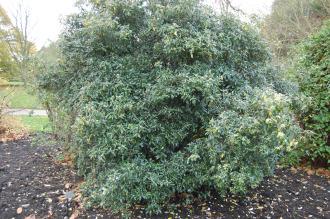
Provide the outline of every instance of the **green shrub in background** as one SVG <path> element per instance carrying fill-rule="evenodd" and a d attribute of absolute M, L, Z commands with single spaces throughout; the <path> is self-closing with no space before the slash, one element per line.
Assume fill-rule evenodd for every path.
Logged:
<path fill-rule="evenodd" d="M 92 1 L 81 5 L 81 12 L 69 18 L 60 43 L 61 57 L 55 65 L 42 71 L 38 84 L 46 102 L 56 114 L 65 120 L 55 120 L 67 126 L 70 149 L 75 155 L 79 172 L 86 177 L 85 194 L 88 198 L 89 203 L 110 208 L 114 211 L 124 211 L 136 203 L 146 204 L 148 213 L 158 213 L 166 205 L 174 194 L 185 193 L 192 195 L 208 196 L 215 188 L 220 194 L 240 194 L 259 184 L 265 176 L 272 174 L 277 161 L 285 152 L 296 147 L 299 128 L 294 124 L 291 110 L 290 85 L 283 82 L 276 71 L 269 66 L 269 53 L 255 31 L 248 25 L 230 16 L 219 16 L 196 0 L 149 0 L 115 0 L 111 1 Z"/>
<path fill-rule="evenodd" d="M 302 92 L 307 96 L 311 98 L 311 103 L 307 112 L 302 115 L 302 123 L 304 124 L 304 128 L 313 132 L 311 136 L 311 140 L 308 144 L 306 149 L 307 156 L 313 159 L 321 159 L 330 164 L 330 21 L 328 21 L 319 32 L 315 34 L 303 43 L 301 52 L 298 54 L 299 60 L 298 70 L 300 73 L 298 79 Z"/>

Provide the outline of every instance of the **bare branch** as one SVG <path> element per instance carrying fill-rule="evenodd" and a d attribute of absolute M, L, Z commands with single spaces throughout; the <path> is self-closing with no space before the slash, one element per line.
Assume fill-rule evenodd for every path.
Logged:
<path fill-rule="evenodd" d="M 234 6 L 233 5 L 231 1 L 232 0 L 215 0 L 215 4 L 218 4 L 223 11 L 228 12 L 229 10 L 230 9 L 234 11 L 242 14 L 245 15 L 245 13 L 240 9 Z"/>
<path fill-rule="evenodd" d="M 28 10 L 23 6 L 22 2 L 20 2 L 17 7 L 16 11 L 12 17 L 13 19 L 13 25 L 11 25 L 11 29 L 9 34 L 5 37 L 4 41 L 7 45 L 10 53 L 13 59 L 16 63 L 18 67 L 19 73 L 24 83 L 26 83 L 27 74 L 28 62 L 32 54 L 32 43 L 29 39 L 30 21 L 30 14 Z"/>

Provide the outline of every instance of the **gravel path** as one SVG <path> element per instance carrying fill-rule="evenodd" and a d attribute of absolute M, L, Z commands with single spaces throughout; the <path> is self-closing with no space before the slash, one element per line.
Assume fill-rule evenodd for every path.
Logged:
<path fill-rule="evenodd" d="M 32 116 L 47 116 L 47 112 L 46 110 L 34 109 L 4 109 L 4 114 L 16 116 L 21 116 L 25 115 Z"/>
<path fill-rule="evenodd" d="M 0 219 L 15 218 L 70 218 L 121 218 L 112 215 L 110 210 L 91 209 L 87 211 L 82 209 L 75 187 L 81 180 L 72 168 L 62 162 L 57 162 L 61 153 L 61 148 L 53 145 L 31 145 L 31 138 L 14 142 L 0 143 Z M 137 206 L 134 211 L 133 218 L 256 218 L 330 218 L 329 200 L 330 196 L 330 184 L 329 179 L 323 176 L 311 175 L 301 171 L 286 169 L 278 169 L 273 177 L 267 178 L 258 188 L 253 190 L 243 198 L 228 197 L 221 199 L 214 198 L 204 202 L 199 202 L 186 206 L 180 206 L 175 210 L 165 210 L 163 215 L 150 217 L 145 215 L 141 206 Z M 52 139 L 46 140 L 47 144 Z"/>

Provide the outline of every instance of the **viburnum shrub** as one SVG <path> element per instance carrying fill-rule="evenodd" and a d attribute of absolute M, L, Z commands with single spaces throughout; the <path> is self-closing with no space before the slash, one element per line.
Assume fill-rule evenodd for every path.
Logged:
<path fill-rule="evenodd" d="M 39 88 L 51 98 L 44 98 L 65 120 L 59 121 L 70 127 L 69 145 L 79 171 L 86 179 L 84 190 L 89 203 L 111 208 L 114 212 L 125 211 L 135 204 L 145 204 L 149 213 L 159 213 L 175 194 L 185 194 L 206 196 L 215 190 L 220 194 L 240 194 L 259 184 L 265 176 L 272 174 L 277 160 L 289 149 L 296 147 L 299 128 L 294 124 L 290 96 L 286 92 L 291 87 L 280 79 L 276 70 L 269 67 L 270 57 L 267 49 L 253 28 L 230 15 L 219 15 L 196 0 L 114 0 L 110 1 L 89 1 L 81 5 L 81 12 L 69 18 L 60 43 L 61 56 L 57 63 L 39 76 Z"/>
<path fill-rule="evenodd" d="M 302 114 L 302 122 L 306 130 L 312 131 L 310 142 L 308 142 L 306 149 L 306 154 L 309 158 L 322 160 L 329 164 L 330 162 L 330 21 L 327 21 L 321 30 L 312 36 L 302 44 L 300 53 L 298 55 L 299 59 L 298 70 L 300 74 L 298 78 L 301 90 L 306 96 L 311 98 L 311 103 L 306 113 Z"/>

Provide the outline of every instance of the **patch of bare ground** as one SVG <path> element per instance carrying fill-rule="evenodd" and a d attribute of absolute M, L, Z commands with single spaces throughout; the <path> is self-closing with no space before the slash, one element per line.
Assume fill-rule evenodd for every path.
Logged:
<path fill-rule="evenodd" d="M 80 194 L 77 188 L 82 179 L 76 175 L 75 170 L 66 162 L 58 162 L 58 156 L 62 150 L 59 146 L 39 145 L 31 146 L 31 137 L 16 141 L 0 143 L 0 218 L 25 218 L 29 219 L 38 218 L 120 218 L 120 216 L 112 214 L 110 210 L 92 209 L 86 210 L 82 209 Z M 316 171 L 310 173 L 301 169 L 291 169 L 277 169 L 274 176 L 265 179 L 263 183 L 244 197 L 237 197 L 213 198 L 203 202 L 195 200 L 194 204 L 183 206 L 177 201 L 175 210 L 164 209 L 164 214 L 155 216 L 146 215 L 142 206 L 136 206 L 132 218 L 282 218 L 330 218 L 329 200 L 330 196 L 329 178 Z"/>

